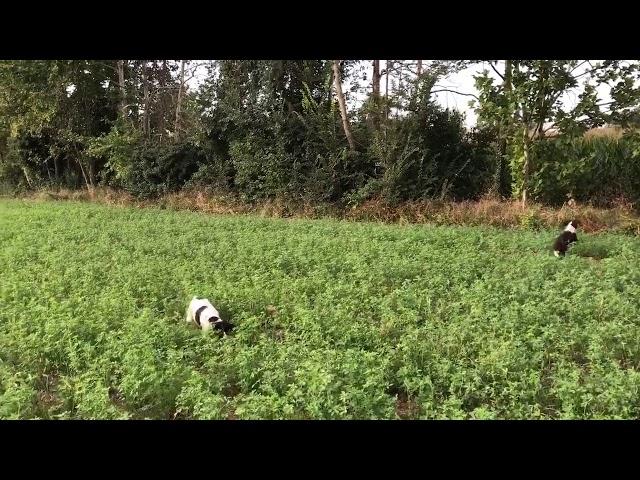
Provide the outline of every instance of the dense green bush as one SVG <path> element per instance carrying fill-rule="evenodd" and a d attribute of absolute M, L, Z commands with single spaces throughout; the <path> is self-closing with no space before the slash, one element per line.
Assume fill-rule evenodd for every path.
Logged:
<path fill-rule="evenodd" d="M 89 152 L 91 156 L 106 160 L 106 168 L 103 180 L 106 184 L 121 188 L 139 197 L 151 197 L 178 190 L 186 185 L 202 165 L 206 163 L 207 156 L 203 149 L 189 142 L 173 143 L 156 143 L 145 141 L 137 132 L 126 129 L 114 129 L 106 136 L 96 139 L 91 145 Z"/>
<path fill-rule="evenodd" d="M 441 108 L 433 103 L 429 102 L 416 112 L 395 121 L 373 143 L 371 153 L 381 166 L 380 176 L 372 182 L 377 188 L 370 188 L 372 194 L 378 188 L 381 197 L 392 202 L 430 198 L 451 199 L 468 199 L 478 197 L 486 190 L 494 161 L 491 146 L 492 138 L 480 132 L 466 133 L 461 114 Z"/>
<path fill-rule="evenodd" d="M 533 155 L 534 168 L 533 185 L 533 197 L 542 202 L 558 205 L 572 198 L 578 201 L 606 205 L 620 198 L 636 203 L 640 200 L 640 136 L 636 133 L 626 135 L 619 139 L 606 137 L 561 139 L 543 141 L 536 143 Z"/>
<path fill-rule="evenodd" d="M 130 166 L 129 173 L 124 179 L 124 189 L 138 196 L 154 196 L 169 192 L 177 191 L 185 185 L 197 171 L 199 167 L 205 160 L 205 155 L 199 147 L 188 143 L 162 145 L 142 143 L 134 149 L 129 160 Z"/>
<path fill-rule="evenodd" d="M 373 197 L 391 203 L 421 199 L 469 200 L 490 192 L 505 197 L 518 195 L 524 184 L 524 147 L 519 139 L 529 125 L 520 124 L 518 110 L 534 96 L 556 98 L 532 78 L 551 74 L 549 88 L 569 88 L 567 73 L 574 61 L 522 61 L 509 95 L 486 76 L 477 77 L 479 128 L 467 132 L 462 114 L 439 107 L 433 100 L 441 79 L 463 67 L 466 62 L 430 62 L 418 77 L 404 61 L 389 61 L 387 72 L 372 83 L 366 66 L 350 59 L 337 65 L 347 104 L 347 121 L 354 140 L 349 144 L 335 93 L 333 60 L 224 60 L 209 64 L 203 81 L 195 91 L 189 81 L 192 76 L 190 61 L 142 60 L 96 61 L 84 60 L 0 61 L 0 187 L 3 192 L 40 188 L 114 186 L 144 198 L 193 187 L 235 195 L 249 202 L 278 197 L 317 205 L 331 203 L 356 204 Z M 619 140 L 602 138 L 582 139 L 583 130 L 609 121 L 634 129 L 637 98 L 630 81 L 637 67 L 612 64 L 602 67 L 621 82 L 615 86 L 610 115 L 600 111 L 592 87 L 586 88 L 575 113 L 544 109 L 531 118 L 553 121 L 564 134 L 556 140 L 531 140 L 531 178 L 527 178 L 528 197 L 547 204 L 562 204 L 569 196 L 581 202 L 608 204 L 622 197 L 636 204 L 640 197 L 640 140 L 633 133 Z M 355 109 L 352 95 L 367 93 L 363 103 Z"/>
<path fill-rule="evenodd" d="M 41 129 L 20 130 L 16 138 L 8 138 L 6 152 L 0 159 L 0 178 L 19 188 L 32 188 L 62 186 L 73 188 L 81 187 L 85 183 L 78 159 L 84 155 L 84 144 L 82 139 L 61 135 L 56 130 L 48 128 Z M 99 175 L 102 165 L 94 165 L 95 173 Z M 86 162 L 83 166 L 89 166 Z"/>

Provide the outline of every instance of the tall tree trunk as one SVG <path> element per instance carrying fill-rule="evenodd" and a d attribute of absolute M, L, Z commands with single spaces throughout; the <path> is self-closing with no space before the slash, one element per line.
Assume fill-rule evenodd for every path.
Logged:
<path fill-rule="evenodd" d="M 385 66 L 385 120 L 388 121 L 390 105 L 389 102 L 389 77 L 390 61 L 386 59 Z"/>
<path fill-rule="evenodd" d="M 333 60 L 333 70 L 334 84 L 342 118 L 345 135 L 349 144 L 351 151 L 355 151 L 355 143 L 351 131 L 347 113 L 346 104 L 342 89 L 340 73 L 340 60 Z"/>
<path fill-rule="evenodd" d="M 167 132 L 167 120 L 169 113 L 168 114 L 167 99 L 168 92 L 166 88 L 167 86 L 166 78 L 168 75 L 168 69 L 167 60 L 162 60 L 162 66 L 158 81 L 159 85 L 156 103 L 157 112 L 155 118 L 157 131 L 160 132 L 160 140 L 161 142 Z"/>
<path fill-rule="evenodd" d="M 511 122 L 504 118 L 501 123 L 499 131 L 500 141 L 500 149 L 495 172 L 492 193 L 498 196 L 502 196 L 503 193 L 502 182 L 504 170 L 508 162 L 509 137 L 508 124 Z M 512 60 L 505 60 L 505 71 L 503 85 L 503 89 L 506 97 L 509 97 L 512 90 Z"/>
<path fill-rule="evenodd" d="M 529 198 L 529 194 L 531 170 L 530 157 L 531 136 L 529 131 L 531 123 L 531 113 L 527 107 L 526 103 L 523 101 L 518 107 L 518 109 L 520 116 L 520 124 L 522 131 L 522 136 L 521 140 L 522 144 L 522 153 L 523 157 L 522 172 L 522 187 L 521 191 L 522 199 L 522 208 L 526 207 L 527 202 Z M 520 66 L 518 61 L 514 61 L 512 64 L 513 73 L 520 74 Z M 513 114 L 517 115 L 518 111 Z"/>
<path fill-rule="evenodd" d="M 333 87 L 334 79 L 334 74 L 333 69 L 332 67 L 329 71 L 328 96 L 328 104 L 330 105 L 332 104 L 333 90 L 332 85 Z"/>
<path fill-rule="evenodd" d="M 88 191 L 92 194 L 93 190 L 93 181 L 91 169 L 91 165 L 90 162 L 87 169 L 84 168 L 83 161 L 83 156 L 80 152 L 77 146 L 74 147 L 75 153 L 75 158 L 76 162 L 79 166 L 86 185 Z"/>
<path fill-rule="evenodd" d="M 399 66 L 398 73 L 398 92 L 403 92 L 403 65 L 402 61 L 397 62 Z M 399 114 L 400 108 L 396 108 L 396 119 L 400 118 L 399 117 Z"/>
<path fill-rule="evenodd" d="M 381 78 L 380 71 L 380 60 L 373 60 L 373 74 L 372 78 L 373 96 L 378 98 L 380 95 L 380 82 Z"/>
<path fill-rule="evenodd" d="M 522 191 L 522 203 L 523 209 L 526 205 L 528 200 L 528 192 L 530 181 L 530 150 L 529 146 L 530 141 L 528 124 L 526 122 L 523 128 L 523 167 L 522 174 L 523 172 Z"/>
<path fill-rule="evenodd" d="M 418 60 L 417 63 L 417 75 L 418 79 L 419 79 L 422 73 L 422 60 Z"/>
<path fill-rule="evenodd" d="M 181 123 L 182 111 L 182 104 L 184 85 L 184 75 L 185 61 L 181 59 L 181 64 L 180 83 L 177 98 L 176 109 L 175 128 L 174 126 L 175 134 L 175 141 L 178 142 L 180 138 L 181 129 L 182 127 Z"/>
<path fill-rule="evenodd" d="M 144 102 L 143 126 L 143 132 L 146 138 L 149 138 L 150 134 L 150 114 L 149 110 L 150 106 L 149 90 L 149 86 L 147 68 L 147 61 L 143 59 L 142 64 L 143 90 Z"/>
<path fill-rule="evenodd" d="M 127 118 L 126 93 L 125 81 L 124 70 L 124 60 L 118 60 L 117 65 L 118 81 L 119 85 L 121 98 L 120 99 L 120 112 L 123 120 Z"/>
<path fill-rule="evenodd" d="M 93 158 L 89 158 L 88 163 L 88 174 L 90 186 L 90 190 L 93 191 L 95 188 L 96 181 L 95 166 L 95 161 Z"/>
<path fill-rule="evenodd" d="M 33 184 L 29 175 L 26 167 L 23 166 L 22 169 L 23 172 L 29 188 L 33 188 Z"/>
<path fill-rule="evenodd" d="M 378 130 L 380 123 L 380 118 L 381 114 L 380 109 L 380 84 L 381 80 L 380 69 L 380 60 L 373 60 L 372 90 L 372 95 L 374 110 L 373 121 L 374 129 Z"/>
<path fill-rule="evenodd" d="M 85 185 L 86 185 L 88 191 L 91 191 L 90 182 L 88 178 L 82 163 L 82 160 L 78 159 L 77 162 L 79 166 L 83 177 L 85 181 Z"/>
<path fill-rule="evenodd" d="M 547 62 L 542 62 L 540 69 L 539 81 L 540 87 L 538 91 L 538 107 L 537 111 L 538 115 L 538 120 L 536 128 L 536 137 L 540 139 L 544 138 L 544 124 L 547 114 L 547 105 L 545 104 L 546 88 L 547 88 L 546 83 L 548 80 L 550 74 Z"/>

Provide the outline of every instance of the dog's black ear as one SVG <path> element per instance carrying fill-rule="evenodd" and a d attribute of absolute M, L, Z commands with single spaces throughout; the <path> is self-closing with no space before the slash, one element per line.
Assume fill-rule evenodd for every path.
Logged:
<path fill-rule="evenodd" d="M 221 332 L 227 333 L 234 329 L 234 325 L 224 319 L 213 324 L 214 328 L 217 330 Z"/>
<path fill-rule="evenodd" d="M 221 325 L 222 330 L 226 333 L 230 333 L 235 327 L 236 326 L 231 323 L 226 321 L 223 321 Z"/>

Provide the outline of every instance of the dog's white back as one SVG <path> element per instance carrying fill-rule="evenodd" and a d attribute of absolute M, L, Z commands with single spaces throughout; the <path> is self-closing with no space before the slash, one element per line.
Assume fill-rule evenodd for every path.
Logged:
<path fill-rule="evenodd" d="M 220 315 L 216 308 L 210 303 L 208 299 L 200 299 L 194 296 L 188 307 L 186 317 L 186 322 L 191 322 L 205 330 L 209 330 L 212 328 L 212 324 L 220 321 Z M 199 324 L 195 314 L 201 309 L 202 309 L 199 316 Z"/>

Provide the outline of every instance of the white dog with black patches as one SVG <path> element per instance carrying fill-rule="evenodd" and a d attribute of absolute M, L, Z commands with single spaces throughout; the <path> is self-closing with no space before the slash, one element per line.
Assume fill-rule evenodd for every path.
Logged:
<path fill-rule="evenodd" d="M 234 325 L 222 319 L 217 309 L 210 303 L 208 299 L 202 299 L 194 296 L 187 309 L 186 316 L 186 321 L 194 324 L 199 327 L 204 331 L 215 329 L 221 332 L 225 335 L 233 329 Z"/>

